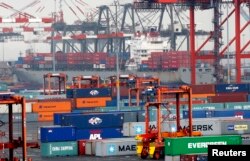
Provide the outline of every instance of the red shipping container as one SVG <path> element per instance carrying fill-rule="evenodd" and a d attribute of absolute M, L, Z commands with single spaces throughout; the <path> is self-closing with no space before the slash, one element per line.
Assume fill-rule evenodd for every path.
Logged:
<path fill-rule="evenodd" d="M 214 94 L 215 92 L 215 85 L 213 84 L 208 84 L 204 85 L 191 85 L 192 93 L 195 94 Z"/>
<path fill-rule="evenodd" d="M 232 94 L 234 95 L 229 94 L 227 95 L 222 95 L 212 96 L 208 97 L 208 102 L 211 103 L 218 103 L 233 102 L 247 102 L 247 94 Z"/>
<path fill-rule="evenodd" d="M 180 161 L 197 161 L 197 155 L 180 155 Z"/>
<path fill-rule="evenodd" d="M 86 144 L 86 140 L 78 140 L 78 155 L 85 155 L 86 153 L 85 154 Z"/>

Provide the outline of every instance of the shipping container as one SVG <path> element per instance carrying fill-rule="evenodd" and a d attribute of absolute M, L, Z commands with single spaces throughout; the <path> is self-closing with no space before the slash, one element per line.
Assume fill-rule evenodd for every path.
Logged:
<path fill-rule="evenodd" d="M 53 112 L 66 111 L 70 111 L 71 109 L 71 102 L 69 101 L 64 101 L 56 102 L 58 101 L 53 102 L 55 101 L 51 101 L 49 102 L 41 102 L 33 103 L 32 106 L 32 111 L 35 112 Z"/>
<path fill-rule="evenodd" d="M 57 142 L 41 143 L 41 156 L 43 157 L 47 157 L 64 156 L 77 156 L 78 154 L 78 146 L 76 141 L 68 141 L 66 142 Z"/>
<path fill-rule="evenodd" d="M 165 161 L 180 161 L 180 156 L 171 156 L 165 155 Z"/>
<path fill-rule="evenodd" d="M 207 110 L 211 110 L 220 109 L 224 109 L 224 104 L 222 103 L 208 103 L 204 104 L 193 104 L 192 107 L 193 110 L 200 110 L 198 109 Z M 184 109 L 188 109 L 188 105 L 184 105 L 184 107 L 183 105 Z"/>
<path fill-rule="evenodd" d="M 221 123 L 221 130 L 222 135 L 226 135 L 239 134 L 239 135 L 246 134 L 250 134 L 250 121 L 248 120 L 243 120 L 239 119 L 239 120 L 230 121 L 228 120 L 223 120 Z"/>
<path fill-rule="evenodd" d="M 238 102 L 236 103 L 225 103 L 225 109 L 250 109 L 250 102 Z"/>
<path fill-rule="evenodd" d="M 233 102 L 247 102 L 247 94 L 245 93 L 241 93 L 237 94 L 239 93 L 233 94 L 233 93 L 231 94 L 222 94 L 214 96 L 210 96 L 207 98 L 209 103 L 218 103 Z"/>
<path fill-rule="evenodd" d="M 56 142 L 71 141 L 75 141 L 76 139 L 76 131 L 75 127 L 59 126 L 55 125 L 57 126 L 48 126 L 40 127 L 41 142 L 43 143 L 50 142 Z"/>
<path fill-rule="evenodd" d="M 111 138 L 119 138 L 123 137 L 123 129 L 121 128 L 97 128 L 93 129 L 76 129 L 76 139 L 79 140 L 85 139 L 88 140 L 97 140 Z"/>
<path fill-rule="evenodd" d="M 56 125 L 61 125 L 61 122 L 63 115 L 70 114 L 72 113 L 70 112 L 61 113 L 55 112 L 53 115 L 53 124 Z"/>
<path fill-rule="evenodd" d="M 205 110 L 192 110 L 192 118 L 207 118 L 214 117 L 214 111 L 216 110 L 209 110 L 203 109 Z M 183 110 L 183 119 L 185 119 L 189 118 L 189 111 L 187 110 Z M 221 115 L 220 117 L 222 117 Z"/>
<path fill-rule="evenodd" d="M 206 154 L 208 151 L 208 145 L 240 145 L 242 144 L 242 140 L 240 135 L 229 135 L 225 136 L 208 136 L 192 137 L 188 137 L 170 138 L 166 138 L 165 141 L 165 155 L 176 156 L 176 155 L 193 154 Z"/>
<path fill-rule="evenodd" d="M 214 113 L 214 117 L 234 117 L 247 118 L 245 119 L 250 118 L 250 110 L 215 110 Z"/>
<path fill-rule="evenodd" d="M 188 155 L 180 155 L 180 161 L 197 161 L 197 155 L 192 154 L 194 155 L 190 154 Z"/>
<path fill-rule="evenodd" d="M 108 156 L 114 156 L 131 155 L 136 155 L 136 140 L 133 138 L 126 138 L 128 139 L 115 140 L 111 139 L 107 139 L 100 141 L 96 142 L 96 151 L 95 149 L 96 154 L 94 155 L 103 157 Z"/>
<path fill-rule="evenodd" d="M 191 85 L 192 93 L 193 94 L 215 94 L 215 85 L 211 84 L 205 84 L 203 85 Z"/>
<path fill-rule="evenodd" d="M 242 141 L 242 145 L 250 145 L 250 134 L 243 134 L 245 135 L 241 135 Z"/>
<path fill-rule="evenodd" d="M 247 84 L 217 84 L 216 83 L 215 88 L 216 93 L 233 93 L 240 92 L 244 92 L 248 93 L 249 91 L 249 85 Z"/>
<path fill-rule="evenodd" d="M 54 120 L 54 113 L 56 112 L 38 112 L 38 121 L 41 122 L 45 122 L 50 121 L 50 122 Z M 69 111 L 62 111 L 62 113 L 71 112 Z M 58 113 L 60 113 L 59 111 Z"/>
<path fill-rule="evenodd" d="M 145 122 L 125 122 L 123 125 L 123 136 L 135 136 L 139 134 L 144 134 L 145 132 Z M 151 122 L 149 123 L 150 129 L 155 130 L 156 130 L 156 122 Z"/>
<path fill-rule="evenodd" d="M 84 98 L 99 97 L 97 98 L 102 97 L 110 97 L 111 95 L 111 89 L 109 88 L 84 88 L 82 89 L 68 89 L 66 90 L 66 94 L 67 98 Z"/>
<path fill-rule="evenodd" d="M 22 111 L 21 104 L 13 104 L 12 107 L 12 112 L 15 113 L 21 113 Z M 4 104 L 1 104 L 0 107 L 0 114 L 5 113 L 9 113 L 9 106 Z M 29 103 L 26 103 L 25 105 L 25 109 L 26 113 L 31 113 L 32 111 L 32 107 L 31 105 L 33 104 Z"/>
<path fill-rule="evenodd" d="M 37 122 L 38 120 L 38 114 L 36 113 L 27 113 L 26 116 L 26 122 Z M 14 113 L 12 117 L 13 123 L 20 123 L 22 120 L 22 115 L 19 113 Z M 8 123 L 9 121 L 9 114 L 1 114 L 1 118 L 0 116 L 2 122 Z"/>
<path fill-rule="evenodd" d="M 74 126 L 80 129 L 88 129 L 103 128 L 122 127 L 124 120 L 124 114 L 122 113 L 91 113 L 89 114 L 76 114 L 64 115 L 62 119 L 62 126 Z"/>
<path fill-rule="evenodd" d="M 112 100 L 111 99 L 111 97 L 101 97 L 97 98 L 98 97 L 94 98 L 75 98 L 76 104 L 76 108 L 82 108 L 97 107 L 106 107 L 107 100 L 108 101 Z"/>
<path fill-rule="evenodd" d="M 79 157 L 81 155 L 86 155 L 86 151 L 85 153 L 86 149 L 86 140 L 80 140 L 76 141 L 78 142 L 78 153 Z"/>

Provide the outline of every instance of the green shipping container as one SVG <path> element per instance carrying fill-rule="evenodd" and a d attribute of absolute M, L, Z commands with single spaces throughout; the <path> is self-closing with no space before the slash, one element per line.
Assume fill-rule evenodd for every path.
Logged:
<path fill-rule="evenodd" d="M 165 141 L 165 155 L 176 156 L 176 155 L 191 154 L 199 154 L 208 153 L 208 145 L 240 145 L 242 144 L 242 140 L 240 135 L 228 135 L 226 136 L 210 136 L 190 137 L 170 138 L 166 138 Z"/>
<path fill-rule="evenodd" d="M 41 156 L 44 157 L 62 156 L 74 156 L 78 155 L 78 146 L 77 142 L 73 141 L 69 141 L 71 142 L 57 142 L 41 143 Z"/>
<path fill-rule="evenodd" d="M 207 104 L 194 104 L 192 105 L 192 109 L 197 110 L 197 109 L 199 110 L 203 109 L 201 110 L 206 109 L 212 110 L 217 109 L 224 109 L 224 104 L 222 103 L 209 103 Z M 188 109 L 188 106 L 186 105 L 184 105 L 184 109 Z"/>
<path fill-rule="evenodd" d="M 250 109 L 250 102 L 237 102 L 233 103 L 225 103 L 225 108 L 228 109 Z"/>

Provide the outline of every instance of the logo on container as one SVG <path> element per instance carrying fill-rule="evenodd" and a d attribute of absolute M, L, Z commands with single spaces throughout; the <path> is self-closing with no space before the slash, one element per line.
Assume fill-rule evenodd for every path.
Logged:
<path fill-rule="evenodd" d="M 237 131 L 244 130 L 248 130 L 248 125 L 228 125 L 228 130 Z"/>
<path fill-rule="evenodd" d="M 232 91 L 233 92 L 239 90 L 239 87 L 237 86 L 232 85 L 234 84 L 230 84 L 230 85 L 226 87 L 226 90 Z"/>
<path fill-rule="evenodd" d="M 96 90 L 91 90 L 90 93 L 90 95 L 95 96 L 99 94 L 100 93 Z"/>
<path fill-rule="evenodd" d="M 108 144 L 108 154 L 114 154 L 116 150 L 115 151 L 116 147 L 114 144 L 110 144 L 109 146 Z"/>
<path fill-rule="evenodd" d="M 102 123 L 102 119 L 101 119 L 97 117 L 92 117 L 91 120 L 90 118 L 88 122 L 93 125 L 98 125 Z"/>

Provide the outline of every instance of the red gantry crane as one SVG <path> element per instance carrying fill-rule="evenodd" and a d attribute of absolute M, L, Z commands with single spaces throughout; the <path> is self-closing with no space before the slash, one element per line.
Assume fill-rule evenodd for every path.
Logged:
<path fill-rule="evenodd" d="M 26 161 L 28 160 L 27 156 L 27 152 L 26 129 L 27 129 L 26 124 L 26 113 L 25 102 L 26 102 L 24 97 L 22 97 L 12 94 L 14 93 L 10 93 L 6 92 L 8 93 L 0 93 L 0 104 L 4 104 L 8 105 L 8 111 L 9 109 L 8 118 L 8 123 L 9 127 L 8 131 L 9 135 L 8 134 L 9 141 L 0 143 L 0 148 L 1 150 L 5 149 L 9 149 L 9 157 L 7 158 L 0 158 L 0 160 L 5 159 L 12 161 L 17 161 L 20 159 L 24 160 L 22 161 Z M 21 104 L 21 117 L 22 131 L 21 129 L 22 136 L 18 138 L 14 138 L 13 133 L 14 135 L 13 128 L 13 104 Z M 18 149 L 16 148 L 21 147 L 22 149 L 22 158 L 19 158 L 15 157 L 14 149 Z M 5 132 L 1 132 L 1 134 L 5 134 Z M 31 161 L 30 157 L 29 160 L 30 161 Z"/>
<path fill-rule="evenodd" d="M 66 89 L 67 75 L 63 73 L 48 73 L 44 75 L 44 95 L 50 95 L 57 94 L 59 95 L 64 93 L 64 94 L 66 93 Z M 53 89 L 52 85 L 53 81 L 53 80 L 57 80 L 54 82 L 56 87 L 57 84 L 58 86 L 58 88 L 57 89 Z"/>
<path fill-rule="evenodd" d="M 180 123 L 180 99 L 182 95 L 188 95 L 188 104 L 189 120 L 188 118 L 189 127 L 192 127 L 192 89 L 188 86 L 180 86 L 179 88 L 157 87 L 156 90 L 155 101 L 150 101 L 146 103 L 145 108 L 145 134 L 141 134 L 136 136 L 136 140 L 138 140 L 137 145 L 137 153 L 140 158 L 145 159 L 149 156 L 151 158 L 158 159 L 164 156 L 164 139 L 167 138 L 172 137 L 197 136 L 201 136 L 201 132 L 194 132 L 191 128 L 185 129 L 181 128 Z M 177 127 L 176 131 L 162 131 L 161 128 L 162 116 L 161 112 L 162 106 L 163 108 L 166 103 L 163 99 L 164 95 L 174 95 L 176 98 L 176 127 Z M 150 129 L 150 117 L 149 113 L 151 108 L 156 108 L 157 112 L 157 114 L 156 129 Z"/>
<path fill-rule="evenodd" d="M 189 8 L 189 16 L 190 20 L 189 23 L 190 31 L 189 29 L 190 37 L 190 51 L 191 73 L 191 84 L 196 84 L 196 73 L 195 66 L 198 59 L 203 60 L 214 60 L 215 72 L 216 81 L 219 83 L 222 79 L 221 80 L 222 74 L 222 70 L 220 66 L 220 60 L 223 56 L 230 45 L 235 41 L 235 53 L 236 75 L 236 80 L 235 78 L 236 83 L 241 83 L 241 60 L 246 58 L 250 58 L 250 54 L 242 54 L 245 49 L 250 45 L 250 39 L 242 48 L 241 41 L 241 33 L 250 25 L 250 20 L 247 21 L 246 24 L 241 27 L 241 17 L 240 15 L 241 5 L 246 4 L 249 8 L 250 4 L 250 0 L 229 0 L 231 1 L 225 0 L 139 0 L 141 1 L 135 0 L 134 4 L 135 8 L 144 9 L 150 9 L 159 8 L 162 4 L 167 5 L 172 5 Z M 203 10 L 206 9 L 210 9 L 214 9 L 214 31 L 212 31 L 210 35 L 204 42 L 196 51 L 195 47 L 195 9 L 199 9 Z M 221 33 L 221 29 L 222 25 L 226 22 L 233 13 L 236 15 L 234 19 L 235 23 L 235 37 L 231 40 L 230 40 L 228 45 L 224 49 L 220 50 L 221 44 L 220 45 Z M 221 15 L 219 8 L 220 4 L 226 5 L 226 7 L 232 6 L 234 7 L 233 11 L 220 23 L 219 19 Z M 202 55 L 198 52 L 212 39 L 214 39 L 214 49 L 212 54 Z"/>

